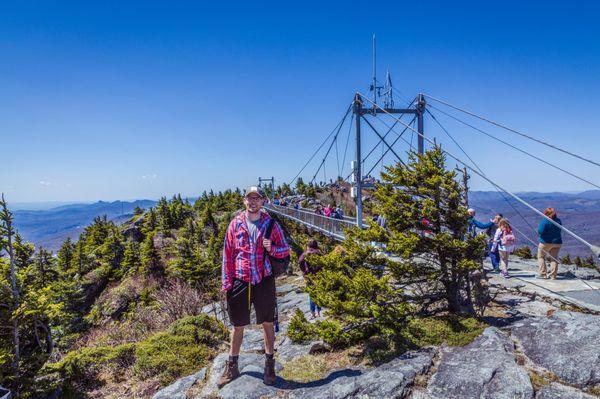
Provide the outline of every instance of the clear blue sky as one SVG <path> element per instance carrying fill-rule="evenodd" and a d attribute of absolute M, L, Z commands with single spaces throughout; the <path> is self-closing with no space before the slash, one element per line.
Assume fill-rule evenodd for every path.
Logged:
<path fill-rule="evenodd" d="M 499 2 L 498 6 L 481 3 L 415 2 L 398 6 L 364 2 L 314 2 L 258 4 L 263 2 L 215 2 L 201 6 L 196 2 L 71 2 L 4 4 L 0 19 L 0 103 L 1 149 L 0 188 L 11 201 L 64 201 L 151 198 L 178 193 L 191 197 L 211 188 L 216 190 L 255 183 L 257 176 L 274 176 L 278 182 L 290 180 L 341 117 L 356 90 L 365 92 L 371 76 L 371 34 L 377 33 L 379 76 L 390 70 L 395 86 L 408 98 L 421 91 L 451 101 L 596 160 L 600 159 L 600 23 L 600 8 L 591 2 Z M 440 120 L 488 174 L 511 190 L 584 190 L 593 188 L 541 165 L 455 124 L 439 114 Z M 490 130 L 593 181 L 600 184 L 598 169 L 498 131 Z M 430 119 L 425 132 L 455 150 Z M 474 177 L 473 189 L 490 190 L 491 186 Z M 327 178 L 338 174 L 335 158 L 328 166 Z M 310 178 L 318 166 L 314 163 L 303 176 Z M 347 158 L 354 156 L 352 140 Z M 407 145 L 398 145 L 398 152 L 406 151 Z"/>

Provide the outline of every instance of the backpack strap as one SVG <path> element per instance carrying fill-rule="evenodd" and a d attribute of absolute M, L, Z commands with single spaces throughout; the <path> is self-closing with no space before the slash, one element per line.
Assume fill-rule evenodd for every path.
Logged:
<path fill-rule="evenodd" d="M 265 232 L 264 238 L 270 239 L 270 238 L 274 224 L 275 220 L 271 217 L 268 222 L 266 231 Z"/>

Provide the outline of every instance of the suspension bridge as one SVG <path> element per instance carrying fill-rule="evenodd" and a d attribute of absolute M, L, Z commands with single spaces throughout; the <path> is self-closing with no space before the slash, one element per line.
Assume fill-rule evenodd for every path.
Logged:
<path fill-rule="evenodd" d="M 546 219 L 561 229 L 564 236 L 569 237 L 585 247 L 596 258 L 600 258 L 600 247 L 571 229 L 547 218 L 542 211 L 494 179 L 481 168 L 467 152 L 465 148 L 441 121 L 440 114 L 479 135 L 486 137 L 537 162 L 544 167 L 565 175 L 595 189 L 600 189 L 600 184 L 544 157 L 511 142 L 509 136 L 515 136 L 593 167 L 600 167 L 600 163 L 588 157 L 560 147 L 554 144 L 432 95 L 421 93 L 412 99 L 402 98 L 407 105 L 401 109 L 394 106 L 394 94 L 405 97 L 392 86 L 390 74 L 382 85 L 374 75 L 370 90 L 373 96 L 367 97 L 358 91 L 345 110 L 341 119 L 289 183 L 291 187 L 318 155 L 322 157 L 310 180 L 311 184 L 317 182 L 320 172 L 327 183 L 325 167 L 328 161 L 337 166 L 336 178 L 351 184 L 351 194 L 356 206 L 355 217 L 338 219 L 316 214 L 313 210 L 267 204 L 266 208 L 270 212 L 338 240 L 344 240 L 344 231 L 350 227 L 364 228 L 363 196 L 374 185 L 371 175 L 378 165 L 381 169 L 387 156 L 399 164 L 406 164 L 397 143 L 408 144 L 408 153 L 424 153 L 426 146 L 440 146 L 447 159 L 451 159 L 468 175 L 476 176 L 491 185 L 528 229 L 519 229 L 512 225 L 517 234 L 526 242 L 537 248 L 537 230 L 524 215 L 525 211 Z M 530 267 L 518 266 L 519 273 L 512 273 L 515 278 L 523 283 L 565 298 L 577 305 L 600 311 L 600 283 L 576 279 L 553 281 L 535 281 Z M 344 177 L 341 169 L 346 162 L 350 137 L 354 131 L 355 152 L 350 174 Z M 374 134 L 375 142 L 363 157 L 364 129 Z M 432 125 L 437 127 L 444 136 L 432 136 L 425 133 L 426 118 Z M 502 130 L 507 133 L 500 137 L 480 124 Z M 368 159 L 381 148 L 378 159 L 370 164 L 367 171 Z M 449 152 L 446 138 L 459 151 Z M 343 145 L 341 134 L 347 130 L 346 144 Z M 340 142 L 343 146 L 343 151 L 340 155 Z"/>

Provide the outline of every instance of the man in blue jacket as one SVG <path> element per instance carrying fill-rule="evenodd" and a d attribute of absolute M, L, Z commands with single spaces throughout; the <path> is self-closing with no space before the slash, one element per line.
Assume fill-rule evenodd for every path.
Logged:
<path fill-rule="evenodd" d="M 562 242 L 562 229 L 557 225 L 562 225 L 561 221 L 557 216 L 555 209 L 549 207 L 544 212 L 545 217 L 540 222 L 538 228 L 539 241 L 537 259 L 538 257 L 539 273 L 538 278 L 544 279 L 548 278 L 546 264 L 546 258 L 549 258 L 551 266 L 550 276 L 554 281 L 557 277 L 558 265 L 558 255 Z"/>

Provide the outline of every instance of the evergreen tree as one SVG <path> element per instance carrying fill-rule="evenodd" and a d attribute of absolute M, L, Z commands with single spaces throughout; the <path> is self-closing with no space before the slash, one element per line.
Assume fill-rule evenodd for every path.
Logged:
<path fill-rule="evenodd" d="M 142 244 L 141 249 L 141 262 L 142 268 L 146 274 L 157 274 L 161 271 L 160 262 L 160 257 L 158 252 L 154 244 L 154 238 L 152 235 L 148 235 Z"/>
<path fill-rule="evenodd" d="M 68 237 L 63 243 L 60 248 L 57 254 L 57 261 L 59 269 L 62 273 L 70 269 L 72 265 L 74 254 L 74 246 L 70 237 Z"/>
<path fill-rule="evenodd" d="M 142 265 L 141 259 L 140 248 L 139 244 L 133 240 L 128 240 L 125 246 L 123 257 L 122 268 L 125 274 L 132 272 L 136 272 L 140 270 Z"/>

